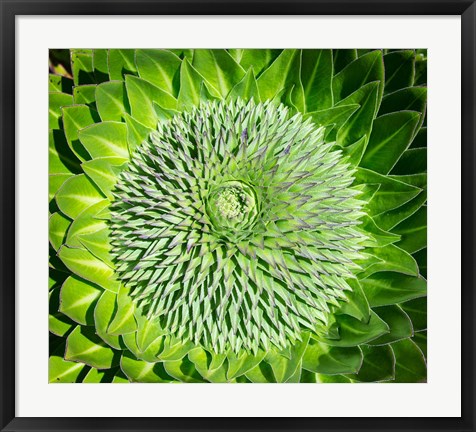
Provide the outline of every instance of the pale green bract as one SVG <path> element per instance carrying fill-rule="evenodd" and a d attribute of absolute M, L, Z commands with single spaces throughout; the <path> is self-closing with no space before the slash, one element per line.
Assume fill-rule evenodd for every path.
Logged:
<path fill-rule="evenodd" d="M 71 76 L 50 74 L 50 369 L 50 382 L 426 382 L 426 51 L 417 50 L 110 50 L 71 50 Z"/>

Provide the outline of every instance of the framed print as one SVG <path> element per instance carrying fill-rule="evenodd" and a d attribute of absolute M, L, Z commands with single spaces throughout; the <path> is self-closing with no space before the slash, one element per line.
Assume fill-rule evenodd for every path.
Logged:
<path fill-rule="evenodd" d="M 474 80 L 475 21 L 474 2 L 311 3 L 97 2 L 95 6 L 75 1 L 56 2 L 2 2 L 2 342 L 2 430 L 354 430 L 474 430 L 474 327 L 473 311 Z"/>

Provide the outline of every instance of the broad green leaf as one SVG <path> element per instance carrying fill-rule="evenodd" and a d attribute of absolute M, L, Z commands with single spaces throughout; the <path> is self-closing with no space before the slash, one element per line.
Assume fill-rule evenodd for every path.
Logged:
<path fill-rule="evenodd" d="M 245 74 L 245 70 L 240 66 L 226 50 L 222 49 L 199 49 L 194 52 L 192 65 L 206 80 L 210 84 L 225 98 L 233 87 L 242 79 Z"/>
<path fill-rule="evenodd" d="M 418 131 L 423 121 L 426 109 L 427 95 L 427 87 L 408 87 L 394 92 L 383 97 L 379 112 L 379 116 L 389 113 L 400 111 L 415 111 L 421 114 L 420 120 L 415 130 Z"/>
<path fill-rule="evenodd" d="M 357 167 L 359 164 L 365 151 L 367 144 L 367 136 L 365 135 L 354 143 L 346 146 L 342 148 L 342 152 L 343 156 L 347 157 L 347 161 L 353 166 Z"/>
<path fill-rule="evenodd" d="M 250 355 L 244 352 L 237 354 L 231 352 L 227 354 L 227 358 L 228 366 L 227 377 L 229 381 L 246 373 L 255 367 L 262 361 L 266 354 L 265 352 L 260 350 L 256 355 Z"/>
<path fill-rule="evenodd" d="M 251 382 L 256 383 L 273 383 L 277 382 L 273 374 L 273 371 L 270 365 L 267 362 L 263 361 L 258 364 L 258 365 L 251 369 L 247 371 L 245 375 Z"/>
<path fill-rule="evenodd" d="M 181 59 L 185 59 L 186 57 L 190 62 L 193 58 L 194 52 L 196 50 L 192 49 L 167 49 Z"/>
<path fill-rule="evenodd" d="M 90 253 L 110 267 L 114 269 L 114 263 L 112 262 L 111 251 L 112 248 L 109 241 L 110 237 L 110 233 L 109 228 L 104 228 L 101 230 L 93 233 L 83 234 L 79 239 L 81 246 L 88 250 Z"/>
<path fill-rule="evenodd" d="M 403 50 L 401 51 L 396 51 L 389 53 L 384 56 L 385 72 L 385 93 L 389 93 L 400 89 L 413 86 L 413 84 L 415 73 L 415 54 L 413 50 Z"/>
<path fill-rule="evenodd" d="M 78 379 L 87 366 L 85 364 L 65 360 L 61 357 L 56 355 L 49 358 L 49 383 L 75 383 Z"/>
<path fill-rule="evenodd" d="M 257 103 L 261 101 L 257 84 L 255 76 L 252 69 L 249 69 L 244 76 L 241 81 L 236 84 L 230 92 L 228 96 L 232 100 L 240 98 L 246 101 L 253 99 Z"/>
<path fill-rule="evenodd" d="M 67 179 L 56 194 L 56 201 L 61 211 L 66 215 L 73 219 L 77 217 L 80 213 L 90 206 L 104 199 L 101 193 L 91 181 L 83 174 L 80 174 Z"/>
<path fill-rule="evenodd" d="M 334 101 L 338 102 L 346 98 L 366 84 L 377 81 L 381 83 L 378 89 L 377 106 L 379 106 L 383 91 L 384 75 L 384 67 L 382 53 L 380 50 L 375 50 L 358 58 L 350 63 L 334 76 L 332 83 Z"/>
<path fill-rule="evenodd" d="M 77 324 L 72 321 L 66 316 L 59 311 L 59 306 L 60 302 L 59 300 L 60 288 L 58 287 L 53 289 L 49 293 L 49 331 L 58 336 L 63 337 Z"/>
<path fill-rule="evenodd" d="M 151 344 L 166 333 L 161 327 L 159 319 L 149 319 L 147 318 L 137 311 L 136 318 L 137 325 L 138 327 L 136 335 L 136 340 L 137 346 L 140 351 L 145 352 Z"/>
<path fill-rule="evenodd" d="M 290 356 L 289 358 L 281 352 L 277 352 L 273 350 L 269 351 L 266 356 L 264 361 L 270 365 L 274 376 L 277 382 L 286 382 L 295 374 L 296 370 L 300 365 L 309 340 L 309 333 L 301 333 L 302 341 L 295 342 L 291 349 Z"/>
<path fill-rule="evenodd" d="M 414 257 L 418 264 L 420 272 L 421 275 L 426 278 L 427 276 L 427 248 L 425 248 L 413 254 Z"/>
<path fill-rule="evenodd" d="M 60 213 L 56 212 L 51 215 L 49 219 L 49 240 L 51 245 L 56 251 L 60 248 L 64 241 L 66 236 L 66 233 L 71 224 L 71 220 Z"/>
<path fill-rule="evenodd" d="M 427 172 L 427 150 L 425 146 L 421 148 L 410 148 L 406 150 L 403 154 L 392 170 L 392 174 L 399 175 L 411 175 L 423 173 Z"/>
<path fill-rule="evenodd" d="M 105 82 L 97 86 L 95 96 L 97 109 L 102 121 L 115 121 L 119 122 L 124 120 L 125 113 L 130 113 L 130 108 L 125 86 L 124 82 L 120 81 L 111 81 L 109 82 Z"/>
<path fill-rule="evenodd" d="M 227 49 L 228 53 L 234 58 L 236 62 L 240 63 L 240 61 L 242 57 L 244 49 Z"/>
<path fill-rule="evenodd" d="M 392 231 L 401 236 L 402 238 L 396 245 L 410 253 L 416 252 L 426 247 L 427 245 L 427 206 L 423 206 L 411 216 L 393 228 Z"/>
<path fill-rule="evenodd" d="M 137 75 L 137 72 L 134 60 L 135 50 L 131 49 L 109 49 L 108 54 L 108 68 L 109 72 L 110 80 L 123 80 L 125 76 L 129 74 L 133 75 Z"/>
<path fill-rule="evenodd" d="M 81 142 L 93 159 L 104 157 L 117 157 L 128 158 L 129 154 L 127 140 L 127 127 L 124 123 L 108 121 L 95 124 L 78 131 L 78 135 Z"/>
<path fill-rule="evenodd" d="M 157 122 L 157 116 L 155 112 L 153 102 L 156 102 L 166 109 L 177 109 L 177 100 L 170 94 L 149 82 L 135 76 L 127 75 L 125 79 L 128 98 L 131 109 L 131 115 L 145 125 L 155 130 Z"/>
<path fill-rule="evenodd" d="M 165 109 L 155 102 L 153 103 L 154 109 L 155 111 L 159 121 L 166 121 L 172 118 L 176 115 L 180 114 L 180 112 L 176 110 L 169 109 Z M 203 85 L 206 83 L 202 83 Z"/>
<path fill-rule="evenodd" d="M 390 229 L 385 225 L 380 224 L 379 219 L 374 217 L 383 213 L 401 206 L 415 197 L 420 193 L 420 189 L 402 182 L 360 167 L 355 174 L 355 184 L 380 185 L 379 188 L 368 203 L 366 207 L 376 223 L 383 229 Z"/>
<path fill-rule="evenodd" d="M 72 105 L 73 101 L 73 97 L 69 94 L 58 92 L 49 92 L 49 129 L 62 129 L 63 125 L 62 118 L 62 107 Z"/>
<path fill-rule="evenodd" d="M 273 63 L 283 50 L 279 49 L 243 49 L 241 54 L 240 65 L 246 70 L 253 68 L 254 73 L 257 77 Z"/>
<path fill-rule="evenodd" d="M 65 356 L 65 360 L 69 360 L 81 362 L 93 367 L 100 369 L 107 369 L 119 365 L 120 356 L 119 352 L 112 349 L 103 342 L 96 334 L 93 328 L 78 326 L 68 335 Z"/>
<path fill-rule="evenodd" d="M 342 305 L 340 309 L 340 313 L 346 314 L 358 319 L 364 322 L 368 322 L 370 318 L 370 311 L 369 304 L 367 300 L 359 282 L 357 279 L 347 279 L 347 283 L 352 289 L 352 291 L 346 292 L 347 301 L 342 303 Z"/>
<path fill-rule="evenodd" d="M 302 367 L 307 370 L 317 373 L 334 375 L 333 374 L 355 373 L 359 371 L 362 363 L 362 353 L 360 347 L 350 347 L 348 348 L 331 346 L 311 339 L 307 347 L 302 360 Z"/>
<path fill-rule="evenodd" d="M 426 189 L 427 187 L 427 174 L 428 173 L 425 172 L 417 174 L 399 175 L 391 175 L 391 178 L 417 187 L 421 189 Z"/>
<path fill-rule="evenodd" d="M 427 330 L 427 297 L 421 297 L 405 302 L 400 305 L 410 318 L 412 322 L 415 333 L 416 332 Z"/>
<path fill-rule="evenodd" d="M 180 70 L 180 88 L 177 100 L 178 102 L 177 107 L 169 107 L 173 109 L 177 108 L 180 110 L 194 106 L 198 106 L 201 99 L 201 90 L 204 77 L 191 65 L 187 59 L 183 59 Z M 163 108 L 169 108 L 161 104 L 160 104 Z M 220 96 L 219 93 L 214 96 Z"/>
<path fill-rule="evenodd" d="M 73 84 L 74 86 L 73 80 L 67 77 L 61 75 L 49 74 L 49 86 L 48 88 L 49 92 L 58 92 L 72 94 Z"/>
<path fill-rule="evenodd" d="M 425 296 L 427 292 L 427 285 L 425 279 L 420 276 L 416 277 L 405 275 L 400 273 L 388 272 L 380 272 L 360 281 L 371 307 L 386 305 L 390 305 L 419 297 Z"/>
<path fill-rule="evenodd" d="M 75 321 L 79 324 L 94 326 L 94 310 L 96 303 L 102 292 L 100 288 L 75 276 L 70 276 L 63 284 L 61 288 L 60 301 L 60 311 Z"/>
<path fill-rule="evenodd" d="M 73 79 L 76 86 L 80 85 L 89 84 L 95 84 L 95 79 L 93 71 L 93 54 L 91 49 L 70 49 L 71 55 L 71 66 L 73 74 Z"/>
<path fill-rule="evenodd" d="M 188 354 L 188 358 L 194 365 L 198 373 L 206 380 L 212 382 L 227 382 L 226 371 L 226 366 L 222 367 L 226 358 L 226 354 L 213 354 L 200 347 L 198 347 L 191 350 Z"/>
<path fill-rule="evenodd" d="M 63 130 L 49 130 L 49 174 L 73 174 L 80 173 L 81 169 L 77 157 L 72 152 L 68 146 Z"/>
<path fill-rule="evenodd" d="M 92 109 L 96 110 L 96 103 L 95 96 L 97 85 L 95 84 L 91 84 L 87 85 L 78 86 L 74 87 L 73 92 L 74 104 L 79 105 L 81 104 L 89 106 Z"/>
<path fill-rule="evenodd" d="M 132 117 L 126 114 L 125 119 L 128 131 L 127 134 L 128 145 L 131 153 L 133 152 L 137 146 L 141 144 L 148 136 L 148 135 L 154 130 L 144 125 Z"/>
<path fill-rule="evenodd" d="M 423 383 L 427 381 L 427 373 L 426 362 L 423 354 L 419 347 L 410 339 L 405 339 L 391 345 L 392 348 L 395 355 L 395 382 L 400 383 L 412 383 L 416 382 Z"/>
<path fill-rule="evenodd" d="M 98 301 L 95 308 L 94 313 L 95 326 L 96 332 L 100 338 L 104 340 L 107 344 L 117 349 L 122 349 L 124 345 L 121 341 L 119 336 L 112 335 L 107 332 L 107 330 L 114 316 L 116 308 L 116 294 L 109 291 L 104 291 Z"/>
<path fill-rule="evenodd" d="M 301 78 L 304 89 L 306 112 L 324 110 L 333 106 L 332 82 L 333 68 L 332 51 L 328 49 L 322 49 L 318 50 L 312 49 L 304 49 L 302 53 Z"/>
<path fill-rule="evenodd" d="M 292 88 L 291 99 L 296 108 L 303 112 L 304 110 L 304 91 L 302 85 L 300 76 L 301 70 L 301 50 L 285 49 L 267 69 L 258 77 L 257 82 L 261 100 L 272 99 L 283 89 L 288 88 Z"/>
<path fill-rule="evenodd" d="M 425 331 L 420 331 L 422 332 L 417 332 L 412 339 L 415 343 L 420 349 L 423 353 L 426 358 L 427 354 L 427 332 Z"/>
<path fill-rule="evenodd" d="M 382 319 L 386 322 L 390 329 L 390 333 L 380 337 L 368 343 L 371 345 L 385 345 L 403 339 L 408 338 L 413 336 L 413 327 L 409 317 L 398 305 L 391 305 L 375 308 L 373 309 L 379 316 Z"/>
<path fill-rule="evenodd" d="M 311 117 L 313 122 L 318 126 L 327 126 L 326 134 L 330 137 L 325 136 L 327 141 L 334 141 L 337 132 L 342 126 L 357 109 L 361 106 L 357 104 L 351 104 L 349 105 L 343 105 L 330 108 L 305 114 L 304 118 Z M 334 133 L 329 136 L 331 129 Z"/>
<path fill-rule="evenodd" d="M 316 382 L 319 383 L 332 383 L 347 384 L 352 382 L 350 379 L 343 375 L 332 375 L 316 374 Z"/>
<path fill-rule="evenodd" d="M 103 200 L 87 208 L 77 216 L 71 225 L 70 229 L 69 229 L 66 241 L 66 245 L 72 247 L 81 247 L 80 237 L 85 234 L 95 233 L 105 228 L 106 226 L 105 222 L 96 217 L 101 211 L 109 205 L 108 200 Z"/>
<path fill-rule="evenodd" d="M 185 356 L 189 351 L 196 346 L 191 342 L 184 342 L 181 340 L 171 336 L 168 336 L 165 341 L 163 350 L 161 352 L 158 356 L 158 359 L 162 361 L 174 361 L 179 360 Z"/>
<path fill-rule="evenodd" d="M 98 113 L 85 105 L 76 105 L 74 106 L 65 107 L 62 109 L 63 115 L 63 122 L 65 135 L 69 146 L 75 155 L 82 161 L 90 159 L 89 154 L 79 141 L 78 132 L 81 129 L 100 121 Z"/>
<path fill-rule="evenodd" d="M 392 244 L 383 247 L 371 248 L 366 249 L 365 253 L 377 257 L 380 261 L 371 266 L 362 273 L 359 273 L 359 278 L 363 279 L 377 272 L 386 271 L 390 271 L 397 272 L 413 276 L 418 276 L 419 273 L 417 264 L 414 258 L 407 252 Z"/>
<path fill-rule="evenodd" d="M 111 383 L 115 377 L 118 372 L 121 370 L 117 367 L 112 369 L 100 370 L 93 368 L 92 367 L 85 377 L 82 382 L 85 383 Z"/>
<path fill-rule="evenodd" d="M 416 212 L 422 205 L 426 203 L 427 199 L 426 191 L 422 190 L 416 197 L 406 203 L 402 205 L 397 208 L 384 212 L 380 213 L 378 216 L 374 217 L 375 222 L 384 229 L 389 230 L 391 229 L 399 223 L 406 219 Z"/>
<path fill-rule="evenodd" d="M 134 305 L 131 298 L 128 294 L 129 290 L 121 286 L 121 287 L 117 296 L 117 310 L 112 321 L 107 330 L 109 334 L 117 335 L 135 332 L 137 329 L 137 325 L 134 316 Z"/>
<path fill-rule="evenodd" d="M 81 166 L 86 174 L 98 187 L 105 196 L 111 201 L 113 200 L 112 191 L 117 181 L 119 173 L 124 169 L 125 165 L 128 161 L 128 159 L 120 157 L 100 157 L 102 158 L 97 158 L 90 161 L 83 162 Z"/>
<path fill-rule="evenodd" d="M 395 358 L 391 346 L 361 346 L 363 354 L 363 363 L 358 373 L 347 375 L 346 376 L 351 379 L 362 382 L 376 382 L 393 380 L 395 373 Z"/>
<path fill-rule="evenodd" d="M 418 131 L 410 147 L 411 148 L 418 148 L 427 147 L 427 128 L 425 127 L 421 127 Z"/>
<path fill-rule="evenodd" d="M 351 347 L 365 343 L 366 343 L 384 334 L 389 333 L 389 326 L 373 312 L 371 312 L 370 319 L 367 323 L 364 323 L 359 320 L 348 315 L 336 315 L 336 323 L 332 325 L 337 328 L 339 333 L 339 339 L 323 339 L 322 342 L 332 346 Z"/>
<path fill-rule="evenodd" d="M 108 49 L 93 49 L 93 67 L 95 82 L 99 83 L 104 82 L 109 80 L 108 57 Z"/>
<path fill-rule="evenodd" d="M 173 381 L 172 377 L 168 375 L 164 368 L 164 363 L 157 362 L 155 363 L 150 363 L 140 360 L 135 359 L 131 354 L 126 351 L 122 354 L 120 365 L 122 370 L 131 382 L 152 383 L 164 383 Z"/>
<path fill-rule="evenodd" d="M 419 113 L 412 111 L 403 111 L 384 115 L 375 119 L 367 148 L 361 162 L 361 166 L 383 174 L 389 173 L 402 154 L 409 146 L 414 135 L 416 127 L 421 117 Z"/>
<path fill-rule="evenodd" d="M 100 286 L 105 289 L 113 292 L 117 292 L 120 284 L 114 278 L 114 272 L 110 267 L 90 253 L 90 252 L 84 249 L 69 248 L 63 245 L 59 250 L 58 255 L 67 268 L 77 275 Z"/>
<path fill-rule="evenodd" d="M 340 128 L 337 133 L 336 140 L 338 145 L 345 146 L 354 143 L 364 136 L 370 136 L 372 129 L 372 125 L 376 114 L 379 88 L 380 86 L 379 82 L 372 82 L 360 88 L 346 98 L 339 102 L 338 106 L 357 104 L 361 106 Z"/>
<path fill-rule="evenodd" d="M 168 361 L 163 363 L 164 368 L 168 375 L 172 376 L 172 377 L 181 382 L 190 383 L 199 383 L 204 382 L 204 378 L 199 374 L 194 365 L 188 358 L 189 357 L 185 357 L 180 360 L 172 361 Z"/>
<path fill-rule="evenodd" d="M 351 62 L 357 59 L 357 49 L 336 49 L 332 50 L 333 55 L 334 75 L 338 73 L 343 69 Z"/>
<path fill-rule="evenodd" d="M 364 232 L 368 235 L 368 239 L 362 243 L 363 246 L 370 247 L 382 247 L 387 245 L 392 244 L 400 240 L 400 236 L 396 234 L 383 230 L 376 225 L 372 218 L 368 216 L 364 216 L 361 220 L 362 224 L 360 225 Z"/>
<path fill-rule="evenodd" d="M 162 49 L 138 49 L 136 52 L 136 63 L 139 76 L 145 80 L 150 82 L 166 92 L 176 97 L 178 96 L 178 83 L 180 71 L 181 59 L 176 55 L 170 51 Z"/>
<path fill-rule="evenodd" d="M 414 84 L 415 86 L 420 85 L 426 85 L 427 81 L 427 49 L 417 49 L 415 59 L 415 73 Z"/>

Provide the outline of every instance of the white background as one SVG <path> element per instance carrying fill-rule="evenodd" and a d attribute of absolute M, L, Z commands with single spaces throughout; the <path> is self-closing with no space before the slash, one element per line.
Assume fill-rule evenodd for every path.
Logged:
<path fill-rule="evenodd" d="M 130 17 L 17 17 L 16 39 L 17 103 L 16 107 L 17 203 L 16 311 L 17 323 L 16 416 L 381 416 L 460 416 L 461 353 L 460 340 L 460 241 L 461 204 L 460 199 L 460 165 L 461 153 L 460 130 L 460 17 Z M 429 287 L 428 342 L 428 384 L 252 384 L 172 384 L 48 384 L 47 271 L 48 214 L 47 210 L 48 106 L 47 70 L 48 48 L 79 48 L 345 48 L 428 48 L 428 102 L 428 162 L 429 168 L 428 259 Z"/>

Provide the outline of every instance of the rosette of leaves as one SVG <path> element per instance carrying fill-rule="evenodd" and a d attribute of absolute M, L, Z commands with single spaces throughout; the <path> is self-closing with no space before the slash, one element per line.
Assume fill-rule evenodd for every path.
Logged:
<path fill-rule="evenodd" d="M 50 382 L 343 382 L 426 382 L 426 50 L 256 50 L 70 49 L 67 64 L 63 52 L 54 52 L 50 61 L 49 104 Z"/>

